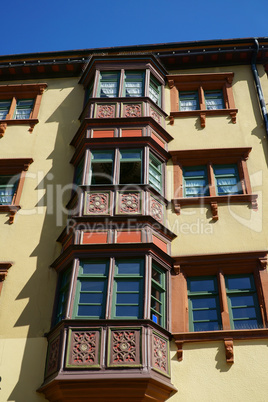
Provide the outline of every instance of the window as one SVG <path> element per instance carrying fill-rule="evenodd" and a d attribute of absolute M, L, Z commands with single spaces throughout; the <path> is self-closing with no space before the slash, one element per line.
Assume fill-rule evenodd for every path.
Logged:
<path fill-rule="evenodd" d="M 29 158 L 23 159 L 0 159 L 0 212 L 9 212 L 9 222 L 13 223 L 16 212 L 20 209 L 19 203 L 22 191 L 25 178 L 25 173 L 28 169 L 33 160 Z"/>
<path fill-rule="evenodd" d="M 34 127 L 38 122 L 38 114 L 40 106 L 42 94 L 47 86 L 47 84 L 20 84 L 18 85 L 0 85 L 0 136 L 4 135 L 7 125 L 22 124 L 29 124 L 30 126 L 29 132 L 32 132 Z"/>
<path fill-rule="evenodd" d="M 221 294 L 221 298 L 225 298 L 227 295 L 230 326 L 231 329 L 255 329 L 263 326 L 260 311 L 253 275 L 227 275 L 225 278 L 226 294 Z M 189 326 L 191 331 L 205 331 L 218 330 L 222 329 L 221 315 L 220 310 L 220 300 L 217 282 L 217 277 L 195 277 L 187 279 L 188 285 L 189 319 Z"/>
<path fill-rule="evenodd" d="M 166 274 L 167 270 L 152 261 L 151 276 L 151 286 L 146 285 L 147 281 L 149 264 L 146 267 L 144 257 L 132 257 L 128 258 L 122 257 L 110 258 L 93 258 L 89 260 L 80 260 L 78 264 L 74 263 L 73 268 L 68 267 L 60 276 L 59 279 L 57 303 L 55 311 L 55 324 L 67 317 L 74 319 L 150 319 L 162 327 L 166 327 L 166 301 L 167 295 Z M 148 300 L 152 300 L 145 307 L 144 302 L 146 293 L 148 296 Z M 71 286 L 71 279 L 73 275 L 74 279 L 75 287 Z"/>
<path fill-rule="evenodd" d="M 19 177 L 15 176 L 0 176 L 0 205 L 12 205 L 13 203 L 14 196 L 17 189 Z"/>
<path fill-rule="evenodd" d="M 33 98 L 28 100 L 18 100 L 17 103 L 15 113 L 14 119 L 29 119 L 31 114 L 34 102 Z"/>
<path fill-rule="evenodd" d="M 233 123 L 236 123 L 236 118 L 237 110 L 235 107 L 232 89 L 233 73 L 214 73 L 208 74 L 199 74 L 171 75 L 167 77 L 170 89 L 171 89 L 171 109 L 170 118 L 171 124 L 174 124 L 174 117 L 180 117 L 199 116 L 200 118 L 201 127 L 205 127 L 206 123 L 206 117 L 212 115 L 230 115 Z"/>
<path fill-rule="evenodd" d="M 149 85 L 145 86 L 145 82 L 146 70 L 126 70 L 122 69 L 119 71 L 101 71 L 100 73 L 96 91 L 96 96 L 102 98 L 107 98 L 126 97 L 137 98 L 147 96 L 157 105 L 161 108 L 162 86 L 164 82 L 160 83 L 150 71 Z M 86 90 L 86 95 L 85 99 L 88 100 L 90 96 L 94 96 L 92 80 Z"/>
<path fill-rule="evenodd" d="M 196 205 L 210 203 L 212 212 L 213 219 L 218 220 L 218 203 L 239 203 L 244 202 L 251 203 L 253 209 L 257 209 L 257 195 L 253 195 L 252 193 L 246 161 L 252 148 L 230 148 L 228 149 L 222 149 L 178 151 L 170 151 L 173 160 L 174 168 L 174 183 L 175 193 L 173 203 L 176 213 L 180 214 L 180 207 L 184 205 Z"/>
<path fill-rule="evenodd" d="M 163 162 L 145 148 L 146 149 L 124 149 L 106 150 L 102 151 L 98 150 L 92 150 L 90 154 L 90 166 L 88 178 L 88 184 L 94 185 L 113 184 L 118 184 L 122 185 L 127 184 L 150 184 L 154 189 L 160 193 L 163 191 Z M 145 169 L 145 160 L 148 161 L 149 169 Z M 80 172 L 80 177 L 82 177 L 82 172 Z M 76 169 L 78 175 L 78 166 Z"/>
<path fill-rule="evenodd" d="M 223 340 L 244 339 L 256 339 L 267 337 L 268 312 L 266 308 L 268 300 L 267 265 L 267 251 L 258 251 L 254 252 L 247 252 L 180 256 L 174 257 L 174 275 L 172 275 L 172 333 L 179 348 L 182 342 Z M 226 354 L 228 359 L 228 351 L 226 347 Z"/>
<path fill-rule="evenodd" d="M 165 326 L 166 299 L 166 280 L 164 271 L 153 263 L 152 269 L 152 273 L 151 296 L 151 319 L 155 322 L 162 326 Z"/>

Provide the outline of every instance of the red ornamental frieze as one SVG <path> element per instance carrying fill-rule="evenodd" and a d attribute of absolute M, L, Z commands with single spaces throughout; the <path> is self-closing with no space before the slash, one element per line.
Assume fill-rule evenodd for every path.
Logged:
<path fill-rule="evenodd" d="M 60 336 L 57 337 L 57 338 L 52 341 L 51 342 L 49 346 L 48 357 L 46 373 L 46 376 L 48 376 L 55 372 L 57 370 L 58 366 L 59 353 L 60 341 Z"/>
<path fill-rule="evenodd" d="M 88 214 L 104 214 L 108 213 L 109 195 L 110 194 L 104 193 L 91 193 L 87 194 L 87 207 L 86 209 Z"/>
<path fill-rule="evenodd" d="M 160 337 L 154 333 L 153 334 L 153 367 L 167 374 L 168 372 L 168 365 L 167 346 L 167 341 Z"/>
<path fill-rule="evenodd" d="M 151 203 L 150 208 L 151 214 L 153 217 L 155 219 L 160 222 L 164 221 L 163 220 L 163 208 L 162 204 L 158 202 L 153 198 L 151 198 Z"/>
<path fill-rule="evenodd" d="M 141 117 L 141 104 L 127 104 L 129 105 L 124 105 L 124 116 L 127 117 Z"/>
<path fill-rule="evenodd" d="M 124 193 L 126 194 L 121 194 L 119 195 L 120 199 L 120 213 L 139 213 L 140 211 L 140 194 L 138 193 Z"/>
<path fill-rule="evenodd" d="M 152 108 L 150 108 L 150 116 L 156 121 L 160 124 L 161 122 L 161 116 Z"/>
<path fill-rule="evenodd" d="M 98 105 L 97 108 L 97 118 L 114 118 L 115 116 L 115 105 Z"/>
<path fill-rule="evenodd" d="M 139 335 L 139 331 L 131 330 L 126 331 L 112 331 L 112 358 L 110 363 L 118 365 L 128 365 L 135 364 L 139 363 L 139 351 L 138 353 L 139 348 L 138 343 Z"/>
<path fill-rule="evenodd" d="M 72 332 L 71 341 L 71 354 L 69 364 L 77 366 L 86 366 L 95 365 L 99 362 L 97 361 L 98 357 L 98 332 L 94 331 L 76 331 Z"/>

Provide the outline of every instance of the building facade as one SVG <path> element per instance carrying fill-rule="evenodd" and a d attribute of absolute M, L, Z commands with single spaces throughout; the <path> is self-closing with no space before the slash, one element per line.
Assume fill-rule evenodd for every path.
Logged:
<path fill-rule="evenodd" d="M 267 220 L 268 211 L 266 182 L 268 177 L 267 161 L 268 43 L 267 38 L 245 39 L 111 48 L 0 57 L 0 218 L 1 222 L 0 301 L 0 399 L 4 401 L 181 401 L 253 401 L 267 400 L 268 327 Z"/>

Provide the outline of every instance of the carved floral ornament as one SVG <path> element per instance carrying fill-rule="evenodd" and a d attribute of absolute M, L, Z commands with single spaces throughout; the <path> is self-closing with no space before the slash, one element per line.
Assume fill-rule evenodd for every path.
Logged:
<path fill-rule="evenodd" d="M 115 105 L 97 105 L 97 118 L 114 118 L 115 116 Z"/>
<path fill-rule="evenodd" d="M 109 205 L 109 193 L 87 193 L 86 204 L 86 214 L 106 214 L 108 213 Z"/>
<path fill-rule="evenodd" d="M 92 330 L 88 331 L 81 330 L 81 331 L 70 330 L 69 335 L 69 350 L 68 361 L 65 367 L 88 367 L 92 366 L 96 367 L 99 363 L 98 359 L 99 341 L 99 331 Z"/>
<path fill-rule="evenodd" d="M 111 354 L 112 354 L 111 358 L 110 365 L 131 365 L 136 364 L 134 365 L 140 364 L 139 346 L 140 330 L 111 330 Z"/>
<path fill-rule="evenodd" d="M 141 112 L 141 104 L 125 104 L 124 107 L 124 117 L 141 117 L 142 113 Z"/>

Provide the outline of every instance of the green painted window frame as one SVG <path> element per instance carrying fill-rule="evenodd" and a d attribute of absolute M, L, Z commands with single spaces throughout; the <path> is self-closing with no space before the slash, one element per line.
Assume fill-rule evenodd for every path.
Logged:
<path fill-rule="evenodd" d="M 206 108 L 206 110 L 220 110 L 225 109 L 225 106 L 223 92 L 222 90 L 205 90 L 204 93 Z M 213 107 L 209 107 L 212 105 L 208 105 L 208 100 L 212 100 L 221 100 L 221 107 L 217 107 L 216 108 L 217 104 L 213 105 Z"/>
<path fill-rule="evenodd" d="M 100 72 L 98 87 L 97 96 L 101 98 L 115 98 L 119 96 L 119 92 L 120 76 L 120 71 L 104 71 Z M 116 82 L 116 94 L 112 96 L 106 96 L 104 93 L 103 96 L 101 92 L 102 90 L 102 83 L 113 83 Z M 114 75 L 114 78 L 111 78 L 112 75 Z"/>
<path fill-rule="evenodd" d="M 233 164 L 219 165 L 214 164 L 213 166 L 213 170 L 215 181 L 215 186 L 217 195 L 226 195 L 241 194 L 243 193 L 242 188 L 239 189 L 240 178 L 238 169 L 237 164 Z M 238 189 L 238 191 L 234 192 L 219 193 L 219 189 L 220 185 L 218 183 L 218 179 L 227 179 L 230 178 L 235 178 L 236 180 L 236 185 Z M 231 168 L 235 170 L 235 174 L 229 173 L 216 174 L 214 169 L 229 169 L 227 168 Z"/>
<path fill-rule="evenodd" d="M 199 97 L 198 91 L 179 91 L 179 110 L 181 111 L 185 111 L 200 110 Z M 182 103 L 188 100 L 191 101 L 196 101 L 196 107 L 188 107 Z"/>
<path fill-rule="evenodd" d="M 155 156 L 150 152 L 149 153 L 149 184 L 157 191 L 161 194 L 163 193 L 163 163 Z"/>
<path fill-rule="evenodd" d="M 72 267 L 70 267 L 61 274 L 59 284 L 60 284 L 58 294 L 57 304 L 57 308 L 55 316 L 55 325 L 66 317 L 67 303 L 68 302 L 70 285 L 71 281 Z"/>
<path fill-rule="evenodd" d="M 89 184 L 96 185 L 110 184 L 114 184 L 114 180 L 115 150 L 111 149 L 106 150 L 106 149 L 102 151 L 100 150 L 92 150 L 91 153 L 90 169 L 89 180 Z M 111 173 L 110 182 L 107 178 L 108 173 L 105 172 L 105 166 L 103 165 L 102 169 L 103 171 L 103 180 L 99 180 L 100 178 L 99 176 L 98 183 L 96 183 L 97 177 L 98 176 L 93 173 L 93 164 L 97 164 L 101 165 L 106 163 L 110 164 L 112 165 L 111 169 Z M 105 154 L 105 153 L 109 154 L 110 152 L 111 158 L 97 158 L 97 155 Z"/>
<path fill-rule="evenodd" d="M 123 95 L 125 97 L 140 97 L 144 96 L 145 77 L 145 72 L 143 71 L 137 70 L 135 71 L 125 70 L 124 78 Z M 137 82 L 141 82 L 141 94 L 131 96 L 127 94 L 126 83 L 139 83 Z M 138 75 L 136 76 L 140 75 L 140 77 L 135 79 L 131 78 L 128 78 L 128 75 Z"/>
<path fill-rule="evenodd" d="M 183 170 L 183 195 L 185 198 L 196 197 L 201 197 L 209 195 L 209 184 L 208 179 L 207 166 L 203 165 L 201 166 L 196 166 L 184 167 Z M 189 195 L 186 193 L 187 189 L 187 181 L 198 179 L 202 179 L 205 180 L 206 187 L 196 186 L 194 187 L 203 188 L 205 191 L 202 193 L 194 195 L 190 194 Z M 204 170 L 204 175 L 202 176 L 193 175 L 188 178 L 185 175 L 186 172 L 193 172 L 197 170 Z M 188 187 L 191 188 L 193 187 Z"/>
<path fill-rule="evenodd" d="M 111 313 L 111 318 L 115 319 L 139 319 L 143 318 L 143 313 L 144 307 L 143 303 L 144 295 L 144 272 L 145 268 L 144 263 L 144 259 L 118 258 L 115 261 L 115 267 L 113 287 L 113 291 Z M 118 274 L 118 264 L 119 260 L 121 262 L 131 262 L 140 264 L 140 274 Z M 121 316 L 116 315 L 116 310 L 117 306 L 130 306 L 128 307 L 134 306 L 138 307 L 138 312 L 139 310 L 138 316 Z M 127 294 L 125 293 L 134 294 L 139 294 L 139 303 L 117 303 L 117 295 L 122 294 Z M 118 284 L 121 282 L 126 280 L 129 282 L 138 282 L 140 287 L 138 291 L 118 291 Z"/>
<path fill-rule="evenodd" d="M 152 267 L 151 290 L 151 320 L 166 329 L 166 272 L 155 264 L 153 262 Z M 159 280 L 154 280 L 154 271 L 159 274 Z M 159 306 L 159 311 L 154 307 L 157 303 Z"/>
<path fill-rule="evenodd" d="M 258 297 L 253 274 L 248 274 L 244 275 L 225 275 L 225 282 L 227 298 L 229 313 L 231 329 L 254 329 L 263 327 L 261 314 L 259 304 Z M 250 319 L 250 317 L 246 317 L 234 318 L 234 313 L 233 315 L 234 310 L 242 309 L 249 308 L 255 309 L 256 316 L 257 326 L 252 327 L 245 325 Z M 228 278 L 237 279 L 244 278 L 248 278 L 251 284 L 250 288 L 246 289 L 232 289 L 232 290 L 228 288 Z M 250 305 L 246 305 L 234 306 L 232 304 L 231 297 L 243 296 L 241 295 L 252 296 L 254 303 Z M 244 328 L 239 327 L 235 326 L 237 321 L 245 321 L 245 324 Z"/>
<path fill-rule="evenodd" d="M 77 319 L 81 319 L 85 318 L 90 319 L 100 319 L 105 318 L 105 314 L 107 301 L 107 291 L 109 275 L 110 265 L 110 259 L 99 259 L 97 260 L 81 260 L 80 262 L 76 288 L 73 310 L 72 318 Z M 105 270 L 105 274 L 96 274 L 98 273 L 91 274 L 87 274 L 83 273 L 83 266 L 88 263 L 92 264 L 96 263 L 105 264 L 106 266 Z M 98 294 L 103 293 L 103 303 L 84 303 L 80 302 L 80 296 L 83 292 L 90 294 Z M 104 282 L 104 287 L 103 292 L 99 291 L 82 291 L 82 282 L 93 282 L 98 280 Z M 101 306 L 101 315 L 79 315 L 79 306 L 86 306 L 84 305 L 93 306 Z"/>
<path fill-rule="evenodd" d="M 0 100 L 0 120 L 5 120 L 7 115 L 9 112 L 11 105 L 12 100 L 11 99 L 9 100 Z M 3 115 L 1 114 L 4 113 Z"/>
<path fill-rule="evenodd" d="M 31 99 L 33 98 L 29 99 L 17 99 L 16 106 L 13 118 L 16 120 L 25 120 L 30 119 L 31 114 L 34 106 L 35 99 Z M 23 111 L 21 110 L 27 111 L 27 115 L 22 115 L 25 117 L 21 117 L 19 114 L 19 111 Z M 22 104 L 25 102 L 27 104 Z"/>
<path fill-rule="evenodd" d="M 160 107 L 161 107 L 162 103 L 162 85 L 151 75 L 150 74 L 149 89 L 149 93 L 148 91 L 149 97 L 154 103 Z M 156 97 L 155 95 L 156 93 Z"/>
<path fill-rule="evenodd" d="M 118 180 L 119 184 L 142 184 L 144 179 L 143 180 L 144 174 L 143 153 L 143 149 L 120 149 L 119 152 L 120 152 L 119 163 L 119 169 Z M 133 167 L 135 167 L 135 164 L 139 164 L 140 162 L 140 169 L 139 176 L 140 174 L 140 179 L 136 181 L 130 181 L 130 177 L 127 173 L 127 180 L 122 180 L 121 178 L 122 170 L 125 169 L 124 165 L 130 164 L 134 164 Z M 139 153 L 140 155 L 139 157 L 125 158 L 121 156 L 123 155 L 132 154 L 130 153 Z M 131 169 L 132 173 L 135 169 Z"/>
<path fill-rule="evenodd" d="M 12 205 L 13 203 L 14 196 L 17 190 L 18 185 L 20 177 L 12 175 L 0 175 L 0 200 L 0 205 Z M 7 197 L 11 198 L 10 202 L 4 201 L 2 201 L 2 197 Z M 3 192 L 8 193 L 6 194 L 1 194 Z"/>
<path fill-rule="evenodd" d="M 195 324 L 197 325 L 200 323 L 209 323 L 213 322 L 217 323 L 218 327 L 213 330 L 221 330 L 222 326 L 220 308 L 219 292 L 217 280 L 216 276 L 198 276 L 192 277 L 187 278 L 187 292 L 188 296 L 189 316 L 189 330 L 192 332 L 198 332 L 203 330 L 195 329 Z M 196 291 L 194 292 L 190 290 L 190 285 L 191 281 L 206 281 L 209 280 L 213 280 L 215 291 Z M 194 311 L 205 311 L 207 310 L 216 310 L 217 319 L 215 320 L 208 319 L 198 320 L 194 319 Z M 216 308 L 193 308 L 193 299 L 202 299 L 204 300 L 209 298 L 215 300 Z"/>

